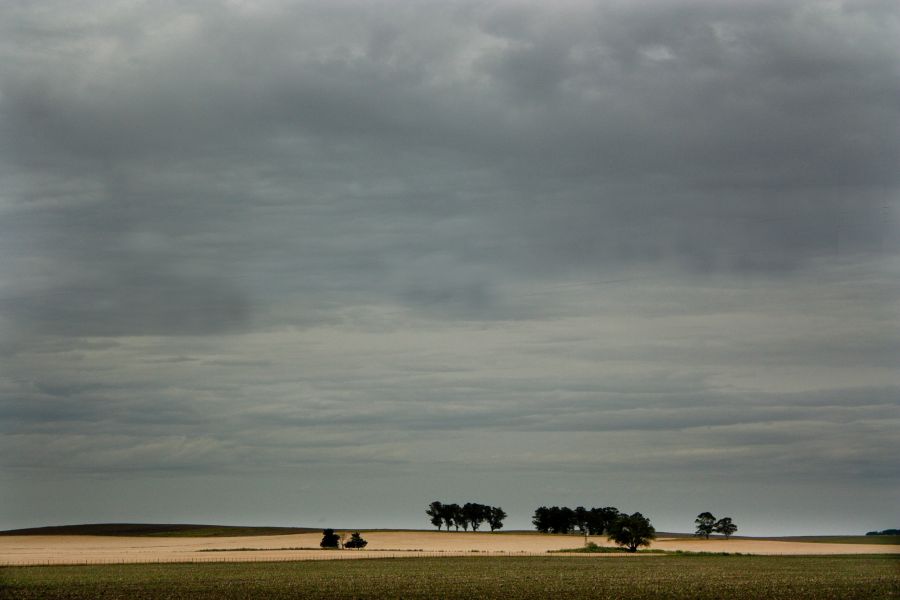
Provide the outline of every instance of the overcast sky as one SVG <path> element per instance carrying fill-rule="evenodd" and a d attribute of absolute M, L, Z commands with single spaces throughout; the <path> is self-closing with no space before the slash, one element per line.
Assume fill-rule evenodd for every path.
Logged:
<path fill-rule="evenodd" d="M 111 521 L 428 528 L 424 507 L 431 501 L 478 501 L 506 508 L 509 528 L 525 528 L 538 505 L 607 506 L 646 513 L 659 529 L 689 531 L 699 511 L 732 516 L 743 534 L 855 532 L 900 526 L 900 66 L 900 5 L 894 1 L 760 1 L 442 2 L 143 2 L 12 0 L 0 9 L 0 528 Z"/>

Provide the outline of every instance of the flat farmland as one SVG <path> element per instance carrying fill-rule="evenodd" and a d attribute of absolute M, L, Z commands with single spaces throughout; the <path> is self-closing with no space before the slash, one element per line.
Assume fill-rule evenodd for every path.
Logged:
<path fill-rule="evenodd" d="M 642 598 L 689 598 L 701 600 L 718 598 L 815 599 L 875 599 L 900 597 L 900 573 L 897 556 L 705 556 L 655 555 L 607 560 L 578 556 L 498 557 L 483 556 L 405 559 L 209 564 L 160 564 L 0 568 L 0 597 L 5 600 L 60 599 L 72 600 L 128 598 L 137 600 L 168 599 L 308 598 L 313 599 L 445 598 L 450 599 L 491 598 L 517 600 L 537 598 L 590 598 L 628 600 Z"/>
<path fill-rule="evenodd" d="M 363 536 L 369 543 L 365 550 L 319 550 L 320 533 L 229 537 L 151 537 L 68 535 L 17 535 L 0 536 L 0 565 L 106 564 L 123 563 L 311 560 L 426 556 L 436 554 L 449 556 L 479 554 L 489 555 L 544 554 L 551 551 L 582 546 L 585 539 L 579 536 L 518 533 L 480 533 L 421 531 L 363 531 Z M 672 551 L 717 552 L 768 555 L 900 554 L 900 545 L 859 544 L 737 539 L 662 538 L 654 541 L 652 548 Z M 603 537 L 590 537 L 590 541 L 605 546 L 612 545 Z M 605 554 L 592 557 L 611 557 Z"/>

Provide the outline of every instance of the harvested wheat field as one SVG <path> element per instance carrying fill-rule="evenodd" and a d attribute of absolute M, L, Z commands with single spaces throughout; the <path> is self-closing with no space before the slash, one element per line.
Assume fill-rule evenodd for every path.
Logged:
<path fill-rule="evenodd" d="M 584 540 L 581 536 L 502 533 L 482 533 L 415 531 L 364 531 L 363 536 L 369 543 L 365 550 L 318 550 L 321 533 L 284 535 L 225 537 L 126 537 L 71 535 L 0 536 L 0 565 L 141 563 L 154 562 L 226 562 L 339 559 L 446 555 L 542 555 L 554 550 L 580 547 Z M 743 539 L 721 540 L 704 540 L 688 538 L 661 538 L 654 542 L 652 548 L 673 551 L 750 553 L 764 555 L 891 554 L 900 554 L 900 546 L 865 544 L 841 544 Z M 589 540 L 604 546 L 612 545 L 604 538 L 598 537 Z M 598 554 L 590 556 L 603 557 L 630 556 L 621 554 Z"/>

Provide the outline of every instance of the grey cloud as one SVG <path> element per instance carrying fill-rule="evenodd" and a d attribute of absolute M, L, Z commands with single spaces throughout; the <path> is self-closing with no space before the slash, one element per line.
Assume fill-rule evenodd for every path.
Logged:
<path fill-rule="evenodd" d="M 291 10 L 277 9 L 249 18 L 223 10 L 191 15 L 202 20 L 166 47 L 149 37 L 136 42 L 114 34 L 113 40 L 132 63 L 89 52 L 87 57 L 109 68 L 91 76 L 110 94 L 87 96 L 68 79 L 49 80 L 54 71 L 16 72 L 4 95 L 5 121 L 18 130 L 14 154 L 29 165 L 38 154 L 81 169 L 100 159 L 115 170 L 153 165 L 171 172 L 177 159 L 198 169 L 198 179 L 247 161 L 255 162 L 268 190 L 291 197 L 288 223 L 300 221 L 311 198 L 302 190 L 332 169 L 327 158 L 346 160 L 346 176 L 367 188 L 387 177 L 422 179 L 420 170 L 378 158 L 386 152 L 407 156 L 431 152 L 437 159 L 424 166 L 441 189 L 409 189 L 384 204 L 340 194 L 332 201 L 376 225 L 399 207 L 419 211 L 421 228 L 445 225 L 430 218 L 448 210 L 480 212 L 499 248 L 490 261 L 582 269 L 682 256 L 686 265 L 701 269 L 776 270 L 821 253 L 896 250 L 896 235 L 882 217 L 889 197 L 871 185 L 893 186 L 899 136 L 883 135 L 891 123 L 893 74 L 888 20 L 860 13 L 845 19 L 831 8 L 767 3 L 754 9 L 683 2 L 673 7 L 610 5 L 575 8 L 556 17 L 536 7 L 500 7 L 487 13 L 464 6 L 428 47 L 414 24 L 431 33 L 435 27 L 414 9 L 403 11 L 402 27 L 384 12 L 315 7 L 298 13 L 325 29 L 342 23 L 347 31 L 329 43 L 307 23 L 297 36 Z M 158 218 L 163 210 L 177 211 L 189 226 L 224 209 L 213 197 L 218 191 L 209 182 L 176 205 L 160 190 L 148 196 L 137 223 L 172 228 L 176 223 Z M 464 203 L 444 186 L 454 174 L 465 178 L 478 168 L 489 171 L 491 189 L 475 190 L 475 204 Z M 419 244 L 404 233 L 387 269 L 401 269 Z M 436 296 L 411 288 L 408 301 L 431 303 Z M 171 15 L 138 13 L 142 17 L 174 27 Z M 523 79 L 553 91 L 539 94 L 513 83 Z M 515 98 L 527 98 L 527 109 L 510 106 L 509 84 Z M 246 189 L 245 203 L 261 201 L 259 189 Z M 832 48 L 840 37 L 864 42 Z M 319 217 L 320 231 L 340 225 Z M 421 192 L 435 196 L 439 203 L 422 203 Z M 344 277 L 354 277 L 360 266 L 352 263 Z M 840 193 L 823 189 L 823 185 L 841 185 Z M 446 241 L 456 247 L 465 241 L 455 237 Z M 438 238 L 423 243 L 432 252 Z"/>
<path fill-rule="evenodd" d="M 246 322 L 250 305 L 237 290 L 216 281 L 164 279 L 145 272 L 138 272 L 116 277 L 110 281 L 98 284 L 55 288 L 37 295 L 6 300 L 4 304 L 9 315 L 21 324 L 28 323 L 39 331 L 67 335 L 91 335 L 96 336 L 153 334 L 160 335 L 193 335 L 222 332 L 235 329 Z"/>
<path fill-rule="evenodd" d="M 277 473 L 345 466 L 343 473 L 427 471 L 432 465 L 492 471 L 542 469 L 573 473 L 681 473 L 690 481 L 740 462 L 747 480 L 808 473 L 862 488 L 895 472 L 884 457 L 896 453 L 884 427 L 897 419 L 898 164 L 898 7 L 892 2 L 592 2 L 546 7 L 539 3 L 459 2 L 430 5 L 392 0 L 372 5 L 321 2 L 234 4 L 9 3 L 0 8 L 0 347 L 4 360 L 0 389 L 5 468 L 48 473 Z"/>

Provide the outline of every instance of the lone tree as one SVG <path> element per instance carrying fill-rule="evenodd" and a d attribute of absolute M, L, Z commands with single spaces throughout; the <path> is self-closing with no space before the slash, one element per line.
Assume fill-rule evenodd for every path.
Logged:
<path fill-rule="evenodd" d="M 351 535 L 351 539 L 345 543 L 344 548 L 351 548 L 360 549 L 365 547 L 368 542 L 362 538 L 359 532 L 353 532 Z"/>
<path fill-rule="evenodd" d="M 503 520 L 507 517 L 507 513 L 500 507 L 496 507 L 490 506 L 486 518 L 491 531 L 492 532 L 503 527 Z"/>
<path fill-rule="evenodd" d="M 650 521 L 639 512 L 630 515 L 624 514 L 619 516 L 611 525 L 609 529 L 609 539 L 619 545 L 627 548 L 629 552 L 636 552 L 639 547 L 644 546 L 649 546 L 652 540 L 656 537 L 655 532 L 655 528 L 651 525 Z"/>
<path fill-rule="evenodd" d="M 431 524 L 436 526 L 439 531 L 443 525 L 444 517 L 444 507 L 442 503 L 438 501 L 433 501 L 425 511 L 427 516 L 429 516 Z"/>
<path fill-rule="evenodd" d="M 320 543 L 320 547 L 325 548 L 339 548 L 340 536 L 335 533 L 333 529 L 328 528 L 323 530 L 323 537 Z"/>
<path fill-rule="evenodd" d="M 732 518 L 728 517 L 725 517 L 715 522 L 713 529 L 714 532 L 724 535 L 726 539 L 727 539 L 737 531 L 738 527 L 733 522 Z"/>
<path fill-rule="evenodd" d="M 705 539 L 709 539 L 710 534 L 714 531 L 716 520 L 715 516 L 708 512 L 704 512 L 699 514 L 695 520 L 696 528 L 695 536 L 700 537 L 705 537 Z"/>

